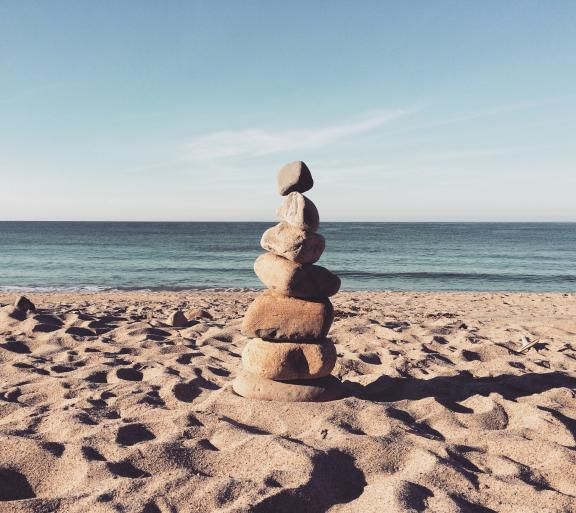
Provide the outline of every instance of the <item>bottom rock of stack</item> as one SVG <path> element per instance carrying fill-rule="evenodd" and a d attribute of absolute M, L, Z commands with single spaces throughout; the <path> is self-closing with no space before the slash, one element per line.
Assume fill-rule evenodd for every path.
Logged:
<path fill-rule="evenodd" d="M 247 398 L 271 401 L 298 402 L 322 402 L 340 399 L 345 395 L 342 383 L 332 375 L 317 379 L 286 381 L 274 381 L 243 371 L 233 382 L 233 390 L 239 395 Z"/>

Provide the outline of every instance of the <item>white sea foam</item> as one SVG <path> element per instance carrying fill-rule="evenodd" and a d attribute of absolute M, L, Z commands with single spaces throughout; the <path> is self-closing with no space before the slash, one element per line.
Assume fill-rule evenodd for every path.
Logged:
<path fill-rule="evenodd" d="M 0 287 L 0 292 L 36 293 L 47 292 L 97 292 L 109 290 L 114 290 L 113 288 L 100 286 L 15 286 L 5 285 Z"/>

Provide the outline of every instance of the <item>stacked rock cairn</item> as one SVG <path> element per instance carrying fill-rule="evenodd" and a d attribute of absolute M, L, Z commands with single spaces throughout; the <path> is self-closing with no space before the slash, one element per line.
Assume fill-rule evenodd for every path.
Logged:
<path fill-rule="evenodd" d="M 313 179 L 307 165 L 299 161 L 284 166 L 278 173 L 278 192 L 285 198 L 278 212 L 280 223 L 266 231 L 262 236 L 261 247 L 268 252 L 258 257 L 254 265 L 255 273 L 268 289 L 256 298 L 247 311 L 242 324 L 242 332 L 249 340 L 242 353 L 243 369 L 232 385 L 235 392 L 244 397 L 263 400 L 294 401 L 325 401 L 342 397 L 342 386 L 338 379 L 330 375 L 336 363 L 337 356 L 334 344 L 326 337 L 333 320 L 333 308 L 329 298 L 338 292 L 340 285 L 339 277 L 323 267 L 314 264 L 325 250 L 325 238 L 317 232 L 319 225 L 318 209 L 303 193 L 313 188 Z"/>

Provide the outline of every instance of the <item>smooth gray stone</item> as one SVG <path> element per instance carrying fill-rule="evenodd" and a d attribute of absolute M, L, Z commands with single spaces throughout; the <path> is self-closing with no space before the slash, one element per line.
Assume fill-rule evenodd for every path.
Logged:
<path fill-rule="evenodd" d="M 302 193 L 308 191 L 313 187 L 314 182 L 309 169 L 303 161 L 295 161 L 283 166 L 280 170 L 277 177 L 278 191 L 280 195 L 284 196 L 292 192 L 298 192 Z"/>
<path fill-rule="evenodd" d="M 261 239 L 261 247 L 265 250 L 298 263 L 314 263 L 320 258 L 325 248 L 325 240 L 323 236 L 317 233 L 309 232 L 299 229 L 285 222 L 283 222 L 265 231 Z"/>
<path fill-rule="evenodd" d="M 285 199 L 278 211 L 278 216 L 280 220 L 289 224 L 298 229 L 310 232 L 317 232 L 320 221 L 318 210 L 312 201 L 298 192 L 291 192 Z"/>

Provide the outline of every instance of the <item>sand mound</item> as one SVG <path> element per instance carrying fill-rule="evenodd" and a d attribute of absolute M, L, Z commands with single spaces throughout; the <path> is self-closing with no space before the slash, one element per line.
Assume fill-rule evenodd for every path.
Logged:
<path fill-rule="evenodd" d="M 349 396 L 329 403 L 274 403 L 244 399 L 232 393 L 231 382 L 240 368 L 240 355 L 247 340 L 240 334 L 240 319 L 255 293 L 184 292 L 180 293 L 115 293 L 33 296 L 37 310 L 19 319 L 10 314 L 10 305 L 0 310 L 0 512 L 94 512 L 159 513 L 220 511 L 233 512 L 519 512 L 576 512 L 576 297 L 559 294 L 342 293 L 335 297 L 336 320 L 329 335 L 336 344 L 339 362 L 334 372 L 345 384 Z M 174 309 L 205 311 L 186 327 L 170 327 L 165 321 Z M 525 353 L 518 353 L 524 336 L 540 341 Z M 0 304 L 11 305 L 15 297 L 0 294 Z"/>

